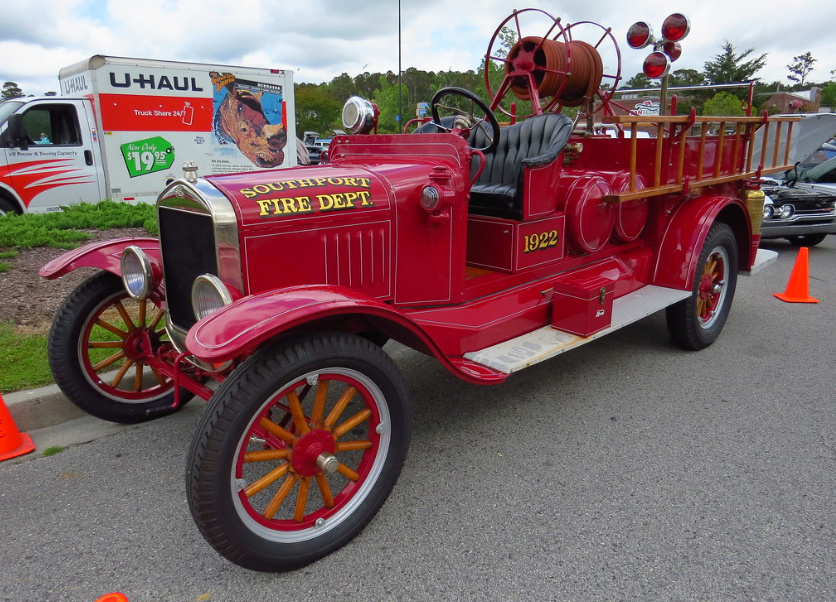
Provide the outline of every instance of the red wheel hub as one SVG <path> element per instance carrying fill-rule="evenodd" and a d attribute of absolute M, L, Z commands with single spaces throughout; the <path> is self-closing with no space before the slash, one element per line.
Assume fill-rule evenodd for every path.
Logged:
<path fill-rule="evenodd" d="M 297 441 L 293 448 L 291 462 L 294 471 L 301 476 L 314 476 L 322 471 L 316 461 L 322 454 L 334 454 L 336 447 L 336 442 L 329 431 L 322 429 L 317 429 L 308 432 Z"/>
<path fill-rule="evenodd" d="M 699 295 L 702 302 L 701 306 L 702 310 L 699 316 L 702 320 L 708 320 L 715 312 L 723 290 L 723 277 L 724 273 L 721 259 L 717 257 L 713 259 L 714 264 L 712 269 L 703 274 L 700 282 L 699 291 Z M 709 262 L 713 261 L 710 257 Z"/>

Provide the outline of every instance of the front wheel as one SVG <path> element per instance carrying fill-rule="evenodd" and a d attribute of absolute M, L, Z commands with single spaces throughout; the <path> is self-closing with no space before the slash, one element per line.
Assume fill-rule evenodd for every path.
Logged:
<path fill-rule="evenodd" d="M 406 386 L 392 359 L 371 342 L 359 336 L 339 333 L 303 337 L 263 348 L 238 367 L 216 392 L 198 427 L 188 456 L 186 483 L 190 511 L 201 533 L 222 556 L 245 568 L 263 571 L 284 571 L 308 564 L 341 547 L 358 534 L 382 506 L 398 477 L 408 450 L 412 419 Z"/>
<path fill-rule="evenodd" d="M 685 349 L 692 350 L 700 350 L 712 344 L 720 335 L 730 311 L 736 287 L 738 259 L 737 243 L 733 231 L 726 223 L 715 223 L 709 231 L 695 267 L 692 294 L 689 298 L 667 308 L 667 322 L 669 333 L 676 344 Z"/>
<path fill-rule="evenodd" d="M 151 300 L 136 301 L 129 297 L 119 276 L 103 271 L 90 277 L 75 289 L 65 301 L 55 317 L 48 341 L 48 355 L 50 367 L 57 384 L 68 399 L 87 412 L 99 418 L 120 423 L 135 423 L 173 412 L 174 386 L 172 379 L 165 377 L 147 363 L 152 355 L 159 356 L 172 348 L 164 330 L 164 311 Z M 181 391 L 181 406 L 192 396 L 187 391 Z"/>

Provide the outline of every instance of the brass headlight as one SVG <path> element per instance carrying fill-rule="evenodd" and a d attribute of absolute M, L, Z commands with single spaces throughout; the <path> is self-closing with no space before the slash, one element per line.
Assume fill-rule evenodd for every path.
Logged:
<path fill-rule="evenodd" d="M 131 245 L 123 251 L 120 263 L 123 283 L 129 295 L 136 300 L 143 300 L 148 298 L 156 285 L 151 261 L 145 252 L 137 246 Z"/>
<path fill-rule="evenodd" d="M 227 288 L 219 278 L 210 274 L 204 274 L 195 279 L 192 288 L 192 308 L 198 321 L 218 311 L 226 305 L 232 303 L 232 298 Z"/>

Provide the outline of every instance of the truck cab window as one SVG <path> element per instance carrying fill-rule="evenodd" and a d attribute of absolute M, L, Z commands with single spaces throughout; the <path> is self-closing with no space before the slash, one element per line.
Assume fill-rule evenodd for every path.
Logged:
<path fill-rule="evenodd" d="M 43 145 L 81 145 L 80 131 L 76 109 L 71 106 L 57 105 L 38 105 L 27 111 L 23 117 L 23 125 L 28 135 L 32 140 L 34 144 Z"/>

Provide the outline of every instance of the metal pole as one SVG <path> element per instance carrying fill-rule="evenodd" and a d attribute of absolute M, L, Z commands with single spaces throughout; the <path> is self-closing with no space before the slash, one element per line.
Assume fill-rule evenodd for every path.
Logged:
<path fill-rule="evenodd" d="M 402 72 L 402 53 L 401 49 L 402 45 L 401 34 L 401 0 L 398 0 L 398 46 L 399 50 L 398 61 L 398 113 L 396 117 L 397 129 L 398 133 L 400 133 L 401 127 L 402 103 L 401 78 Z"/>

